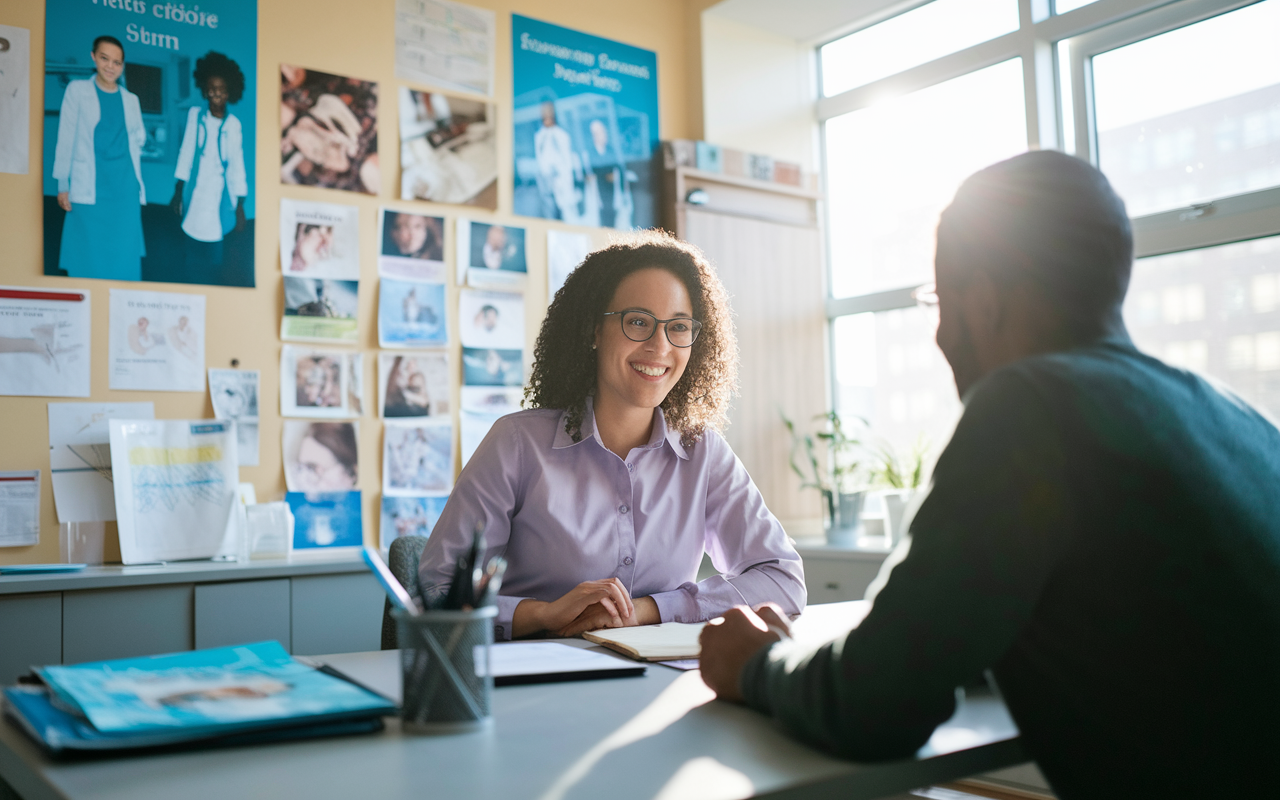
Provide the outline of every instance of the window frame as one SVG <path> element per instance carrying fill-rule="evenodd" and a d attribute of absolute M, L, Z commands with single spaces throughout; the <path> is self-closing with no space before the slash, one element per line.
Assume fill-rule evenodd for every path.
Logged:
<path fill-rule="evenodd" d="M 838 31 L 816 44 L 812 51 L 817 79 L 817 96 L 814 107 L 819 136 L 821 180 L 825 191 L 828 180 L 826 124 L 830 119 L 868 107 L 881 100 L 920 90 L 1014 58 L 1022 58 L 1028 149 L 1063 149 L 1064 102 L 1071 102 L 1075 139 L 1075 155 L 1097 165 L 1097 146 L 1094 128 L 1091 60 L 1094 55 L 1261 2 L 1265 0 L 1100 0 L 1060 15 L 1052 13 L 1051 0 L 1018 0 L 1020 24 L 1018 30 L 832 96 L 823 97 L 821 46 L 921 6 L 930 1 L 908 0 Z M 1215 246 L 1280 234 L 1280 186 L 1130 219 L 1135 241 L 1135 259 Z M 829 207 L 826 203 L 827 329 L 832 408 L 838 408 L 834 319 L 849 315 L 913 307 L 915 285 L 841 298 L 831 297 L 832 275 Z M 1065 41 L 1069 48 L 1071 98 L 1063 98 L 1057 44 Z"/>

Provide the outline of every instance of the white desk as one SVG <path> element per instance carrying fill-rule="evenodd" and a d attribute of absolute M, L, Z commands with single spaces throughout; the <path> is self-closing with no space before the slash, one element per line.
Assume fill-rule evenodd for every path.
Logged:
<path fill-rule="evenodd" d="M 11 723 L 0 724 L 0 775 L 25 799 L 74 798 L 113 800 L 264 798 L 484 798 L 554 800 L 586 798 L 733 798 L 756 796 L 787 798 L 873 798 L 1025 762 L 1017 731 L 1002 703 L 991 697 L 970 697 L 913 760 L 864 765 L 837 760 L 792 741 L 754 711 L 713 700 L 698 674 L 652 664 L 646 677 L 498 688 L 493 695 L 494 724 L 486 731 L 452 736 L 406 736 L 393 719 L 382 734 L 254 747 L 53 763 Z M 323 660 L 393 697 L 400 692 L 396 651 L 334 655 Z M 824 614 L 857 615 L 856 603 L 816 608 L 809 620 Z"/>

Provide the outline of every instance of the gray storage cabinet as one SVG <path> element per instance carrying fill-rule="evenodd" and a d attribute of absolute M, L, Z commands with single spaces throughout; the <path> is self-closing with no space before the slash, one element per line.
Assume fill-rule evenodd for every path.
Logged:
<path fill-rule="evenodd" d="M 293 653 L 309 655 L 379 649 L 383 592 L 361 560 L 345 558 L 325 561 L 269 561 L 234 564 L 199 562 L 148 567 L 96 566 L 77 573 L 0 576 L 0 685 L 9 685 L 36 665 L 67 664 L 274 640 Z"/>

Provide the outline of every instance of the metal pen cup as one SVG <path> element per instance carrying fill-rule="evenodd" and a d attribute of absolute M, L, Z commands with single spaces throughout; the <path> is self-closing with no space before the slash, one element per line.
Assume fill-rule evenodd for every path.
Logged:
<path fill-rule="evenodd" d="M 490 605 L 471 610 L 435 610 L 412 615 L 397 609 L 392 611 L 397 626 L 402 668 L 402 728 L 408 732 L 431 733 L 457 732 L 482 728 L 491 722 L 493 681 L 489 655 L 493 641 L 493 623 L 498 607 Z"/>

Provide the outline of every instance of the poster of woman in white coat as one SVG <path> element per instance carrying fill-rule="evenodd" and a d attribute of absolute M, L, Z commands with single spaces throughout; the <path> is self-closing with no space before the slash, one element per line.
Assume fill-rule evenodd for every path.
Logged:
<path fill-rule="evenodd" d="M 45 0 L 43 196 L 44 274 L 65 277 L 253 287 L 254 283 L 255 175 L 257 40 L 257 0 L 203 0 L 199 4 L 105 3 L 82 0 Z"/>

